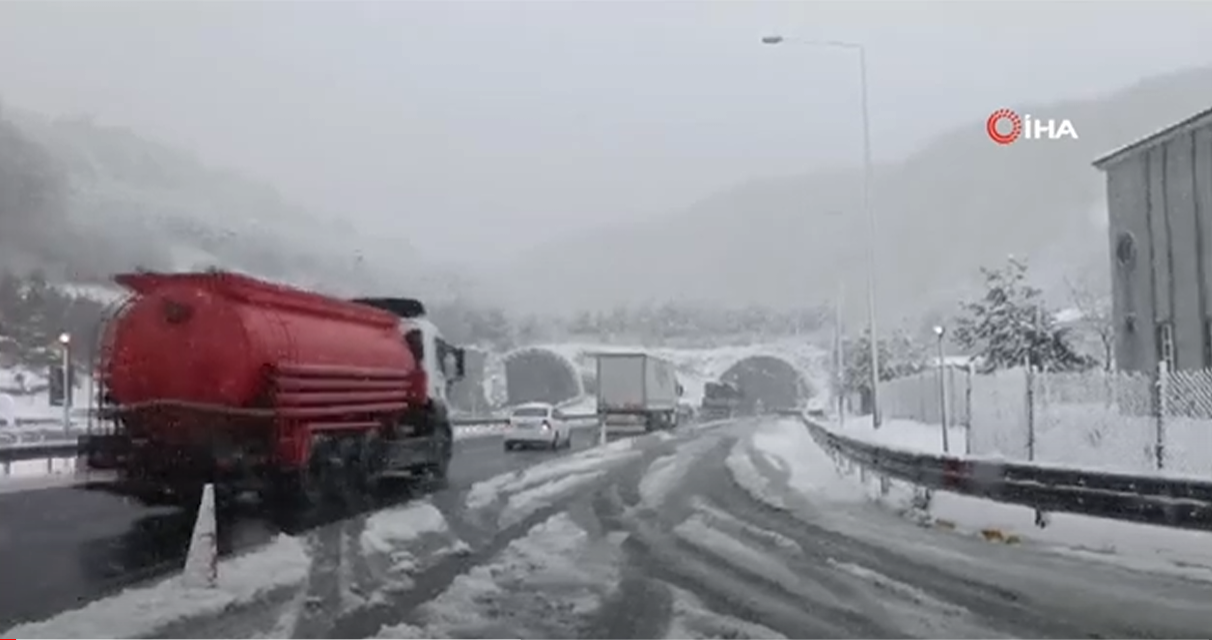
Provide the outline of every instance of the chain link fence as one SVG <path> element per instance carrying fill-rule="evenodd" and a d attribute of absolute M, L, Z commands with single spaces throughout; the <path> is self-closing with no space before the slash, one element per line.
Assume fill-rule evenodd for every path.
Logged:
<path fill-rule="evenodd" d="M 940 387 L 940 375 L 946 387 L 947 422 L 954 426 L 968 426 L 971 421 L 968 398 L 970 385 L 970 372 L 965 368 L 950 366 L 941 368 L 935 368 L 886 382 L 881 385 L 881 414 L 887 419 L 906 419 L 932 424 L 942 424 L 942 391 Z"/>
<path fill-rule="evenodd" d="M 1040 372 L 1021 367 L 979 375 L 953 367 L 945 378 L 948 389 L 948 417 L 951 423 L 968 427 L 968 454 L 1074 466 L 1087 466 L 1141 472 L 1161 470 L 1212 477 L 1212 370 L 1167 372 L 1164 368 L 1153 374 L 1111 371 L 1067 372 Z M 882 414 L 887 418 L 908 419 L 930 424 L 940 424 L 939 372 L 930 371 L 888 382 L 882 390 Z"/>

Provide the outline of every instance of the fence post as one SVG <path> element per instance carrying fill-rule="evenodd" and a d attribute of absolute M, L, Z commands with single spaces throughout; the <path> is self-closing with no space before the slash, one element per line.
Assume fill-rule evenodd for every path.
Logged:
<path fill-rule="evenodd" d="M 971 360 L 967 363 L 966 372 L 967 382 L 965 396 L 965 410 L 966 415 L 965 426 L 965 455 L 971 455 L 971 437 L 973 417 L 972 395 L 975 372 L 975 365 Z"/>
<path fill-rule="evenodd" d="M 1025 405 L 1027 437 L 1027 457 L 1028 461 L 1034 461 L 1035 457 L 1035 421 L 1034 411 L 1035 407 L 1034 388 L 1034 371 L 1029 356 L 1025 356 L 1024 361 L 1025 380 L 1026 384 L 1025 397 L 1026 407 Z"/>
<path fill-rule="evenodd" d="M 1158 362 L 1156 377 L 1156 385 L 1157 400 L 1156 404 L 1155 461 L 1158 470 L 1164 469 L 1165 457 L 1165 423 L 1168 410 L 1168 383 L 1169 373 L 1168 364 L 1164 359 Z"/>
<path fill-rule="evenodd" d="M 939 407 L 943 453 L 949 454 L 950 445 L 949 443 L 947 401 L 946 378 L 946 369 L 941 356 L 938 368 L 938 377 Z M 943 351 L 940 346 L 940 353 Z"/>

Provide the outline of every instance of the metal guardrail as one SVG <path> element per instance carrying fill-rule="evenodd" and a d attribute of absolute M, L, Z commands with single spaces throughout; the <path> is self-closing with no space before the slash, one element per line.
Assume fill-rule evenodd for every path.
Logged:
<path fill-rule="evenodd" d="M 793 413 L 806 424 L 815 439 L 822 447 L 878 474 L 915 484 L 927 489 L 944 491 L 1030 507 L 1042 512 L 1062 512 L 1176 528 L 1212 531 L 1212 480 L 1161 477 L 1044 466 L 1004 461 L 973 459 L 895 449 L 853 439 L 829 430 L 803 414 Z"/>
<path fill-rule="evenodd" d="M 65 458 L 77 456 L 78 450 L 78 440 L 65 438 L 50 441 L 32 442 L 21 442 L 9 444 L 0 444 L 0 464 L 29 460 L 36 460 L 48 458 Z M 455 428 L 479 426 L 504 425 L 508 422 L 508 417 L 494 417 L 452 418 L 451 423 Z M 572 421 L 594 419 L 598 416 L 593 413 L 565 413 L 565 419 Z"/>

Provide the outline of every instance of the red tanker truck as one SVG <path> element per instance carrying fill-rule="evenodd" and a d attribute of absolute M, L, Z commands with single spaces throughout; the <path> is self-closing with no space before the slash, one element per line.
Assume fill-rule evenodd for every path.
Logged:
<path fill-rule="evenodd" d="M 97 374 L 103 431 L 81 439 L 82 455 L 90 468 L 117 470 L 118 479 L 110 488 L 150 504 L 191 504 L 206 483 L 214 483 L 219 498 L 252 490 L 271 500 L 308 505 L 359 498 L 387 479 L 420 477 L 444 482 L 452 454 L 452 432 L 447 403 L 448 387 L 463 375 L 463 351 L 444 341 L 419 301 L 403 298 L 365 298 L 345 301 L 228 272 L 136 273 L 116 276 L 115 280 L 133 293 L 103 327 Z"/>

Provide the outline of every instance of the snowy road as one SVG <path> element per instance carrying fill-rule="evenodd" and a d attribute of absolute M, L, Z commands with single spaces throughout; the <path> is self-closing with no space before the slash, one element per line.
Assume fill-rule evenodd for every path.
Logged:
<path fill-rule="evenodd" d="M 58 486 L 30 491 L 0 491 L 0 612 L 0 630 L 19 621 L 39 619 L 82 604 L 125 587 L 171 572 L 183 563 L 193 523 L 193 514 L 170 509 L 150 509 L 106 493 L 73 486 Z M 503 454 L 499 435 L 456 441 L 449 492 L 466 491 L 474 482 L 567 454 L 538 451 Z M 240 517 L 220 529 L 220 548 L 224 554 L 271 541 L 282 529 L 282 524 L 255 518 Z M 573 452 L 594 444 L 596 433 L 577 428 Z M 306 523 L 286 529 L 299 530 L 308 528 Z"/>
<path fill-rule="evenodd" d="M 473 470 L 465 463 L 451 489 L 409 503 L 314 528 L 265 550 L 231 561 L 220 569 L 228 599 L 157 586 L 96 601 L 82 610 L 8 630 L 16 637 L 259 637 L 328 638 L 517 637 L 705 638 L 850 637 L 1198 637 L 1212 627 L 1212 583 L 1075 558 L 1030 543 L 1004 545 L 917 525 L 873 503 L 851 478 L 843 478 L 796 420 L 743 421 L 621 441 L 554 459 L 502 456 L 498 440 L 469 441 L 460 459 L 480 462 Z M 270 564 L 276 575 L 257 589 L 249 583 Z"/>

